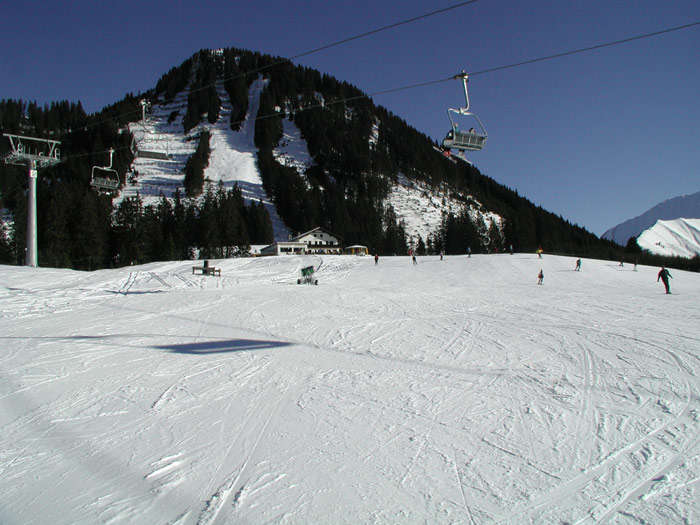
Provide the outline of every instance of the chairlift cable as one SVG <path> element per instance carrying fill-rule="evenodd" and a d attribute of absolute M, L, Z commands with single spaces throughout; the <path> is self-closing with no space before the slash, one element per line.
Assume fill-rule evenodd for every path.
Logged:
<path fill-rule="evenodd" d="M 468 0 L 443 8 L 431 11 L 408 19 L 393 23 L 356 35 L 349 37 L 306 51 L 300 53 L 271 64 L 254 69 L 241 74 L 230 77 L 225 77 L 217 82 L 224 82 L 248 76 L 271 68 L 279 65 L 288 63 L 295 59 L 303 57 L 353 41 L 391 29 L 405 25 L 440 14 L 475 3 L 479 0 Z M 190 93 L 195 92 L 215 86 L 215 84 L 209 84 L 190 91 Z"/>
<path fill-rule="evenodd" d="M 474 3 L 479 0 L 469 0 L 449 7 L 436 10 L 402 21 L 387 25 L 374 30 L 328 44 L 290 57 L 286 59 L 237 75 L 219 80 L 219 82 L 240 78 L 269 69 L 281 64 L 288 63 L 292 60 L 378 33 L 382 31 L 410 23 L 438 14 Z M 512 64 L 504 65 L 468 73 L 472 76 L 508 69 L 539 62 L 617 45 L 681 30 L 700 25 L 700 21 L 690 23 L 649 33 L 634 36 L 623 39 L 536 58 Z M 424 82 L 407 86 L 389 89 L 373 93 L 367 96 L 381 95 L 435 84 L 452 80 L 454 76 L 448 78 Z M 216 86 L 212 84 L 193 89 L 190 93 Z"/>
<path fill-rule="evenodd" d="M 467 0 L 444 8 L 438 9 L 407 19 L 396 22 L 356 35 L 315 48 L 253 70 L 240 74 L 229 77 L 224 77 L 216 82 L 224 82 L 241 78 L 263 71 L 282 64 L 289 63 L 295 59 L 303 57 L 353 41 L 391 29 L 405 25 L 440 14 L 466 6 L 477 2 L 479 0 Z M 84 127 L 92 127 L 116 118 L 118 117 L 140 113 L 141 110 L 122 114 L 115 117 L 111 117 Z M 216 86 L 216 83 L 189 90 L 193 93 Z"/>
<path fill-rule="evenodd" d="M 689 28 L 700 25 L 700 21 L 690 23 L 649 33 L 634 36 L 622 39 L 558 53 L 535 58 L 511 64 L 503 65 L 471 72 L 469 72 L 469 77 L 489 73 L 553 59 L 572 55 L 603 48 L 622 44 Z M 449 77 L 402 86 L 383 90 L 371 93 L 367 97 L 387 94 L 426 86 L 450 81 L 454 80 L 455 76 L 451 74 Z M 363 97 L 351 97 L 349 100 Z"/>
<path fill-rule="evenodd" d="M 649 33 L 634 36 L 623 39 L 558 53 L 506 65 L 499 66 L 469 73 L 470 76 L 474 76 L 512 68 L 553 59 L 563 57 L 613 46 L 660 35 L 693 27 L 700 24 L 699 20 L 694 22 L 657 31 Z"/>
<path fill-rule="evenodd" d="M 690 28 L 700 25 L 700 20 L 695 22 L 663 29 L 654 32 L 637 35 L 617 40 L 530 59 L 510 64 L 469 72 L 469 76 L 481 75 L 563 57 L 636 41 Z M 377 91 L 363 95 L 354 96 L 323 103 L 316 104 L 295 110 L 297 112 L 305 111 L 369 98 L 447 82 L 454 80 L 454 74 L 444 78 L 435 79 Z M 255 121 L 278 117 L 279 113 L 275 112 L 267 115 L 257 116 Z M 97 154 L 93 152 L 84 154 L 72 155 L 63 158 L 65 159 Z M 245 119 L 233 123 L 238 124 L 244 123 Z M 115 151 L 131 148 L 124 147 L 115 149 Z M 97 153 L 107 153 L 107 150 Z M 100 123 L 92 123 L 95 125 Z"/>
<path fill-rule="evenodd" d="M 290 57 L 290 60 L 302 57 L 343 44 L 369 36 L 376 34 L 383 31 L 412 23 L 429 17 L 472 4 L 476 3 L 479 0 L 469 0 L 443 8 L 435 10 L 398 22 L 383 26 L 379 28 L 334 42 Z"/>
<path fill-rule="evenodd" d="M 685 29 L 700 25 L 700 20 L 692 23 L 634 36 L 622 39 L 567 51 L 526 60 L 516 63 L 499 66 L 469 73 L 469 77 L 517 67 L 543 61 L 572 55 L 602 48 L 609 47 Z M 298 112 L 363 99 L 443 83 L 453 81 L 456 75 L 451 75 L 446 77 L 377 91 L 363 95 L 354 96 L 329 102 L 322 104 L 317 104 L 296 110 Z M 279 112 L 267 115 L 260 116 L 255 119 L 260 120 L 279 116 Z M 235 123 L 244 123 L 243 119 Z"/>

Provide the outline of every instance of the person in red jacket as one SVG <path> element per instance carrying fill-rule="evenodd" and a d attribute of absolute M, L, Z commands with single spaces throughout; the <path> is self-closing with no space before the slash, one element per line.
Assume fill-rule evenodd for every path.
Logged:
<path fill-rule="evenodd" d="M 669 278 L 673 278 L 672 277 L 669 272 L 665 267 L 662 267 L 658 274 L 657 278 L 657 282 L 661 279 L 664 285 L 666 290 L 666 294 L 671 294 L 670 289 Z"/>

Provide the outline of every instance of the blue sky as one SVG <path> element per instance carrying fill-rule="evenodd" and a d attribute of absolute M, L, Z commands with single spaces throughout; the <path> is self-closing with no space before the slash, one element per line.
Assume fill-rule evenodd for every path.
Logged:
<path fill-rule="evenodd" d="M 470 157 L 481 171 L 539 205 L 598 234 L 668 198 L 700 191 L 700 26 L 613 47 L 473 77 L 470 83 L 471 106 L 489 129 L 487 149 Z M 202 48 L 239 47 L 286 57 L 459 2 L 404 0 L 400 2 L 354 1 L 180 2 L 125 2 L 20 2 L 4 5 L 0 19 L 0 42 L 4 51 L 0 64 L 0 98 L 21 98 L 42 103 L 58 100 L 80 100 L 89 113 L 120 99 L 127 93 L 152 89 L 160 76 Z M 297 62 L 348 81 L 368 93 L 447 77 L 463 69 L 475 71 L 619 39 L 700 20 L 700 4 L 695 0 L 661 2 L 646 0 L 532 1 L 480 0 L 476 3 L 301 58 Z M 450 125 L 444 110 L 462 103 L 461 87 L 456 81 L 374 97 L 376 101 L 434 139 L 441 139 Z"/>

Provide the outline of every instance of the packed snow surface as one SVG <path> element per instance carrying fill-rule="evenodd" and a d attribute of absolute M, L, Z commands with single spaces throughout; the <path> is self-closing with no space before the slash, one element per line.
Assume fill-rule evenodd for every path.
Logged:
<path fill-rule="evenodd" d="M 146 523 L 173 524 L 272 523 L 682 523 L 699 523 L 700 412 L 700 275 L 673 270 L 672 296 L 656 280 L 658 267 L 618 267 L 618 263 L 584 260 L 582 272 L 574 272 L 574 259 L 517 255 L 419 257 L 417 266 L 404 257 L 374 259 L 348 256 L 277 257 L 210 261 L 222 270 L 221 278 L 192 275 L 193 261 L 159 263 L 93 272 L 0 266 L 0 522 L 4 524 Z M 319 286 L 296 285 L 301 267 L 315 265 Z M 540 267 L 544 270 L 544 286 L 535 284 Z"/>
<path fill-rule="evenodd" d="M 668 256 L 678 256 L 691 258 L 700 255 L 700 219 L 687 219 L 682 218 L 669 221 L 658 220 L 651 228 L 646 230 L 636 239 L 639 246 L 656 254 Z"/>

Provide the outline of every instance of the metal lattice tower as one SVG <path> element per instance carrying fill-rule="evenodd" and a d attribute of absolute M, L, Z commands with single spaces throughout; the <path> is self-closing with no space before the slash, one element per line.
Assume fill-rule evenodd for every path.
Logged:
<path fill-rule="evenodd" d="M 26 245 L 26 266 L 38 267 L 37 233 L 36 183 L 39 169 L 60 163 L 60 156 L 59 141 L 8 134 L 3 134 L 10 140 L 11 150 L 5 158 L 6 163 L 28 167 L 28 199 Z"/>

